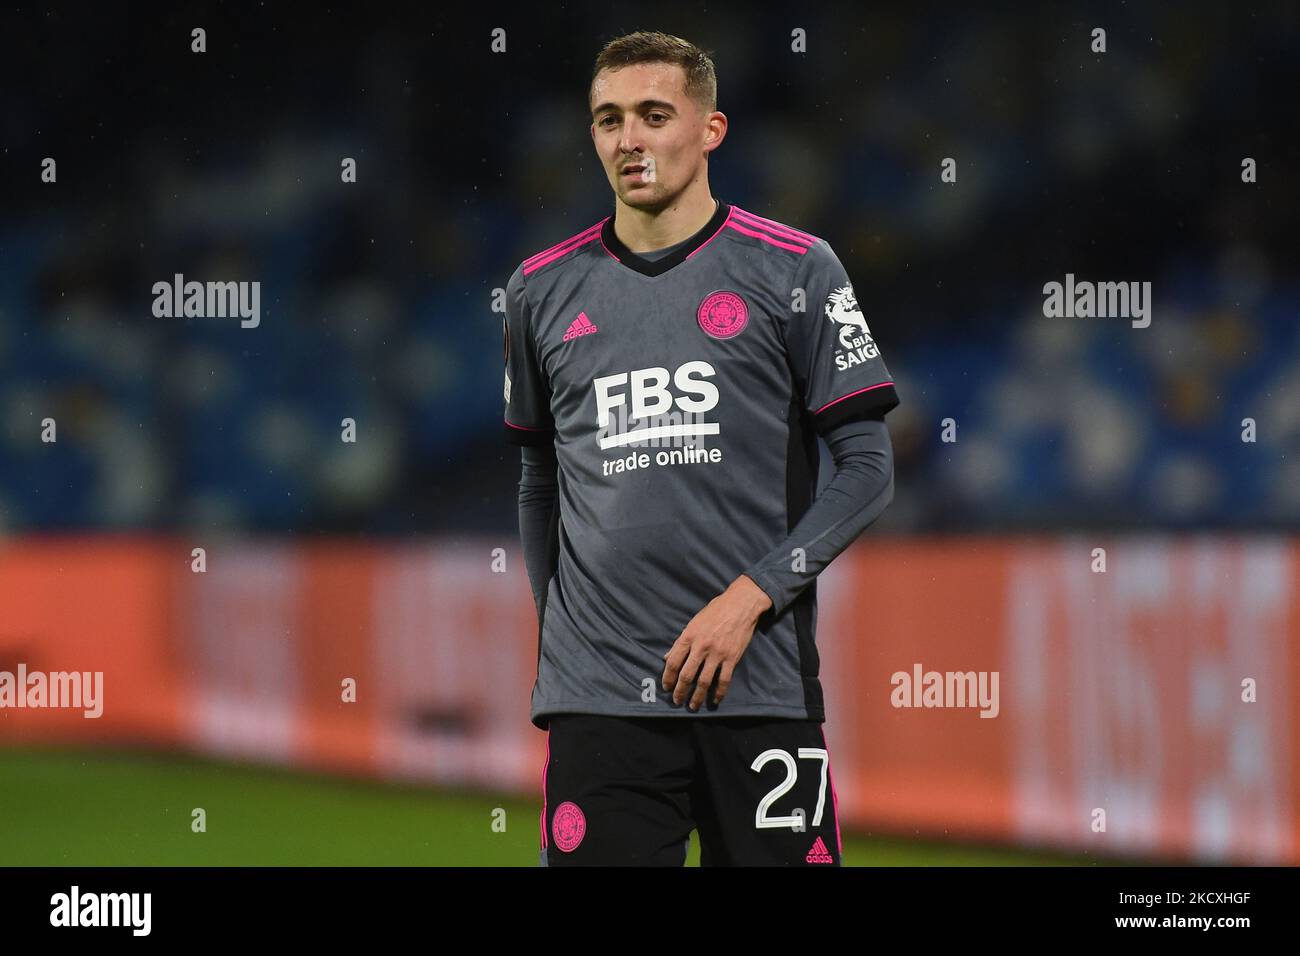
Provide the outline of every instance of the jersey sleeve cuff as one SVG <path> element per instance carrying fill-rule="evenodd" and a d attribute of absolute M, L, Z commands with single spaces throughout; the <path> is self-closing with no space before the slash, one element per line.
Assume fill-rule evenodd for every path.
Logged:
<path fill-rule="evenodd" d="M 543 446 L 553 444 L 554 440 L 554 427 L 549 425 L 543 426 L 523 426 L 503 421 L 504 437 L 507 443 L 520 446 Z"/>
<path fill-rule="evenodd" d="M 814 424 L 819 434 L 824 435 L 836 426 L 845 422 L 883 415 L 897 406 L 899 402 L 893 381 L 874 386 L 870 386 L 832 401 L 816 412 L 814 416 Z"/>
<path fill-rule="evenodd" d="M 784 609 L 780 600 L 782 596 L 780 590 L 760 573 L 754 570 L 747 570 L 742 572 L 761 589 L 772 601 L 772 605 L 763 613 L 779 616 Z"/>

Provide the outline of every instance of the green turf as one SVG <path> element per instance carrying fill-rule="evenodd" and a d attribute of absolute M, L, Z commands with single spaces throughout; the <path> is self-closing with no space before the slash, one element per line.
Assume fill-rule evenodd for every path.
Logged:
<path fill-rule="evenodd" d="M 0 749 L 0 865 L 298 865 L 537 866 L 539 805 L 532 799 L 333 778 L 177 756 L 134 753 Z M 845 865 L 1063 865 L 1096 862 L 1085 858 L 844 833 Z M 206 811 L 206 832 L 191 831 L 193 808 Z M 504 833 L 492 827 L 496 808 L 504 809 Z M 698 845 L 693 837 L 688 865 L 698 866 Z"/>

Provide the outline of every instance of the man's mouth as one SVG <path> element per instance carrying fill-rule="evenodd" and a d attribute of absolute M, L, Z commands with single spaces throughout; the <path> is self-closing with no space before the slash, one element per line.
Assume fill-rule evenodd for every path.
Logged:
<path fill-rule="evenodd" d="M 645 166 L 641 164 L 635 164 L 624 167 L 623 172 L 625 174 L 642 172 L 645 168 Z"/>

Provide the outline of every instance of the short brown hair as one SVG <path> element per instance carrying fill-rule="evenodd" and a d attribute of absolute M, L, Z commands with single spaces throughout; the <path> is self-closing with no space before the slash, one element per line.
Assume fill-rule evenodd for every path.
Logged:
<path fill-rule="evenodd" d="M 657 31 L 638 31 L 609 41 L 600 52 L 596 59 L 589 88 L 589 106 L 595 79 L 602 69 L 616 70 L 633 64 L 655 62 L 663 62 L 681 66 L 685 74 L 684 92 L 705 113 L 717 110 L 717 83 L 714 65 L 709 53 L 684 39 Z"/>

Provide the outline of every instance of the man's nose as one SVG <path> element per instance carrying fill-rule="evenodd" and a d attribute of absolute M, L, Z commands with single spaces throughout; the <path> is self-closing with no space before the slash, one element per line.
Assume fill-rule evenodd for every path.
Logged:
<path fill-rule="evenodd" d="M 622 152 L 631 153 L 643 150 L 640 127 L 636 118 L 630 118 L 625 120 L 619 145 Z"/>

